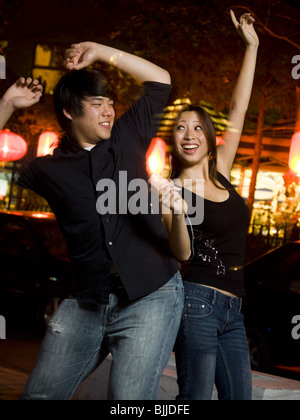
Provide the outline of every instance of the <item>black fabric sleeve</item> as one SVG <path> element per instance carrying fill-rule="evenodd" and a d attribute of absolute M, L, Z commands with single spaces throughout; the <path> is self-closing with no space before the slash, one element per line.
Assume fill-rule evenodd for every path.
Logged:
<path fill-rule="evenodd" d="M 34 159 L 32 162 L 28 163 L 28 161 L 22 165 L 19 175 L 17 176 L 16 177 L 15 181 L 17 185 L 23 188 L 32 190 L 42 196 L 44 196 L 43 191 L 43 189 L 39 180 L 39 177 L 34 163 Z"/>
<path fill-rule="evenodd" d="M 142 97 L 137 100 L 129 109 L 117 122 L 117 130 L 119 130 L 119 139 L 121 142 L 138 141 L 147 149 L 149 147 L 151 140 L 157 133 L 163 115 L 164 109 L 167 103 L 172 87 L 171 85 L 155 82 L 146 82 L 143 84 L 144 92 Z M 131 135 L 122 135 L 126 133 Z"/>

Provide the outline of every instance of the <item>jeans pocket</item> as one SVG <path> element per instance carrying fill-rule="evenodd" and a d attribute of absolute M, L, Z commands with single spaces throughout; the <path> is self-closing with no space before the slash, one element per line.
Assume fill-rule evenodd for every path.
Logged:
<path fill-rule="evenodd" d="M 188 317 L 192 317 L 203 318 L 208 317 L 213 311 L 213 304 L 207 300 L 203 298 L 193 296 L 193 297 L 186 296 L 185 301 L 184 315 Z"/>

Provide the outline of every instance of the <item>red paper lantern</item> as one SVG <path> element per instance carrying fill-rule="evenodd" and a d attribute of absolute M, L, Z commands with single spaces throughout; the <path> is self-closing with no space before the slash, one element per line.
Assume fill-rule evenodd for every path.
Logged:
<path fill-rule="evenodd" d="M 57 135 L 53 132 L 45 132 L 40 135 L 38 145 L 37 155 L 38 157 L 48 155 L 53 155 L 54 150 L 57 146 L 59 140 Z"/>
<path fill-rule="evenodd" d="M 290 150 L 289 162 L 289 166 L 291 170 L 297 174 L 300 174 L 300 132 L 296 132 L 293 136 L 292 138 Z"/>
<path fill-rule="evenodd" d="M 9 130 L 0 131 L 0 161 L 5 162 L 16 161 L 24 157 L 27 152 L 27 144 L 23 138 Z"/>

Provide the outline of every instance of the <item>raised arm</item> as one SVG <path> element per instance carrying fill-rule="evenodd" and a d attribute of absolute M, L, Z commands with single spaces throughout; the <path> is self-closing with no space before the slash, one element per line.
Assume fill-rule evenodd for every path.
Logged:
<path fill-rule="evenodd" d="M 246 48 L 239 76 L 233 92 L 230 109 L 227 128 L 224 135 L 225 145 L 219 146 L 218 151 L 217 160 L 218 170 L 229 179 L 230 173 L 238 148 L 250 99 L 253 85 L 259 40 L 253 26 L 254 19 L 249 13 L 243 14 L 238 22 L 232 10 L 231 15 L 233 23 L 239 34 L 245 42 Z"/>
<path fill-rule="evenodd" d="M 101 61 L 113 65 L 132 76 L 140 82 L 153 81 L 167 84 L 171 83 L 170 75 L 167 71 L 152 63 L 142 58 L 120 50 L 92 42 L 83 42 L 81 43 L 72 45 L 66 54 L 66 67 L 70 70 L 79 70 L 91 65 L 97 61 Z"/>
<path fill-rule="evenodd" d="M 34 81 L 30 78 L 19 78 L 16 83 L 11 86 L 5 93 L 0 102 L 0 130 L 4 127 L 6 123 L 12 115 L 15 110 L 27 108 L 34 105 L 39 102 L 40 98 L 41 98 L 43 89 L 38 80 L 34 80 Z"/>

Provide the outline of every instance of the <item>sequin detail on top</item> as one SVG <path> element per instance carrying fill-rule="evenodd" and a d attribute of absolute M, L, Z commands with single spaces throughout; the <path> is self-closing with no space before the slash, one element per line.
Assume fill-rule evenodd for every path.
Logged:
<path fill-rule="evenodd" d="M 219 252 L 214 246 L 215 240 L 211 239 L 211 240 L 204 238 L 202 232 L 198 231 L 195 234 L 195 253 L 197 257 L 201 258 L 203 262 L 212 265 L 216 268 L 216 273 L 218 276 L 226 275 L 228 269 L 224 265 L 222 261 L 219 257 Z"/>

